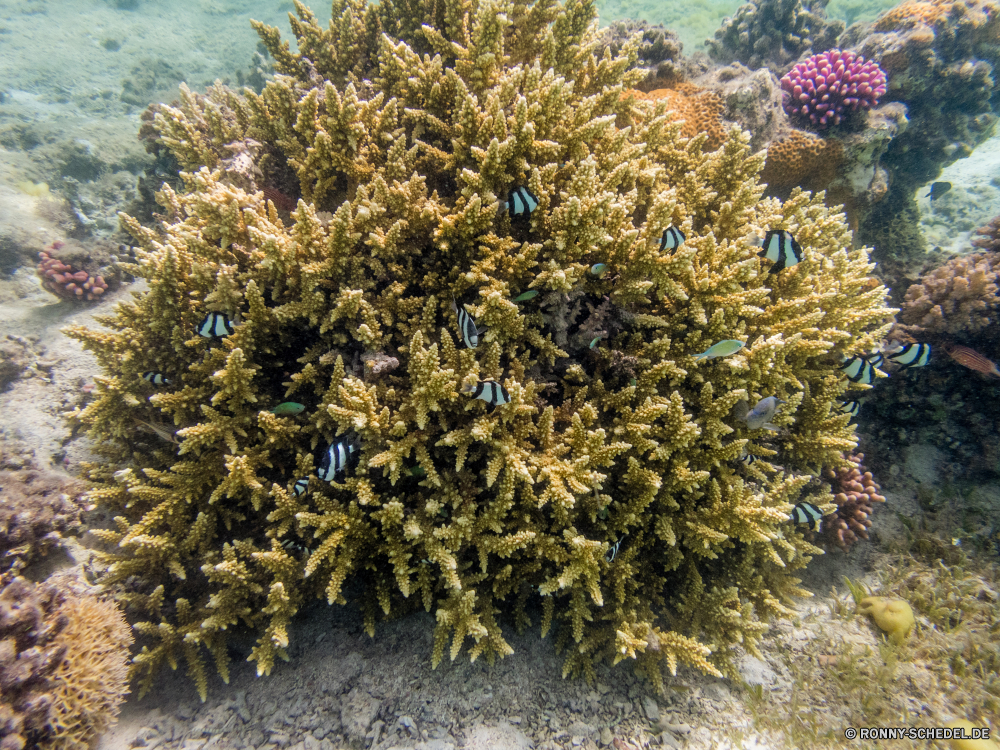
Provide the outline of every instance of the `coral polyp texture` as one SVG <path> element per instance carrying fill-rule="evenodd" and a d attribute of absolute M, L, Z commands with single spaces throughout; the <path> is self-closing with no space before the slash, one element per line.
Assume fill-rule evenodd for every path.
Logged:
<path fill-rule="evenodd" d="M 44 288 L 61 298 L 76 301 L 92 301 L 102 296 L 109 287 L 102 275 L 96 275 L 58 257 L 64 243 L 56 242 L 45 251 L 40 251 L 37 272 Z"/>
<path fill-rule="evenodd" d="M 876 63 L 868 61 L 852 52 L 834 49 L 810 57 L 794 66 L 781 79 L 781 86 L 786 95 L 783 104 L 789 115 L 821 129 L 838 124 L 852 112 L 874 108 L 886 90 L 886 75 Z"/>
<path fill-rule="evenodd" d="M 823 520 L 822 533 L 826 540 L 846 551 L 858 538 L 868 540 L 868 531 L 872 525 L 871 517 L 876 503 L 885 503 L 885 497 L 880 494 L 880 488 L 870 471 L 865 470 L 863 465 L 864 453 L 845 456 L 846 465 L 835 469 L 829 467 L 824 473 L 824 477 L 830 482 L 837 507 L 836 514 Z"/>
<path fill-rule="evenodd" d="M 921 277 L 919 282 L 908 287 L 899 317 L 900 328 L 914 337 L 924 339 L 931 337 L 940 340 L 962 339 L 996 330 L 997 315 L 1000 304 L 998 293 L 998 272 L 1000 268 L 1000 257 L 993 252 L 956 257 Z"/>
<path fill-rule="evenodd" d="M 105 369 L 92 402 L 77 413 L 106 459 L 87 468 L 94 500 L 116 515 L 114 528 L 98 532 L 108 545 L 106 585 L 130 584 L 120 595 L 132 609 L 143 648 L 133 662 L 143 690 L 159 668 L 183 655 L 202 695 L 208 690 L 207 654 L 228 678 L 227 634 L 241 624 L 259 635 L 250 657 L 263 675 L 287 654 L 292 616 L 313 597 L 343 604 L 354 590 L 372 635 L 379 620 L 421 606 L 436 616 L 432 663 L 461 654 L 491 659 L 511 653 L 500 620 L 525 628 L 538 601 L 542 628 L 566 654 L 565 671 L 593 677 L 595 662 L 630 660 L 657 685 L 682 662 L 713 674 L 729 672 L 736 645 L 755 653 L 759 637 L 801 589 L 794 574 L 816 553 L 788 514 L 803 499 L 833 510 L 831 494 L 805 487 L 855 445 L 854 429 L 835 401 L 849 385 L 839 367 L 842 355 L 870 351 L 887 331 L 886 289 L 871 281 L 867 249 L 854 249 L 843 217 L 799 190 L 785 202 L 765 198 L 747 136 L 732 130 L 716 151 L 705 152 L 706 133 L 687 138 L 667 105 L 622 94 L 635 83 L 633 43 L 619 56 L 593 54 L 600 40 L 591 3 L 447 2 L 427 5 L 340 3 L 328 30 L 297 2 L 295 53 L 270 26 L 256 25 L 279 71 L 260 94 L 215 88 L 159 110 L 152 125 L 183 168 L 183 190 L 161 189 L 162 222 L 154 229 L 122 216 L 140 248 L 130 271 L 149 287 L 102 319 L 103 329 L 71 329 Z M 803 249 L 802 263 L 775 275 L 751 238 L 773 228 L 789 230 Z M 773 420 L 780 432 L 749 428 L 734 406 L 773 395 L 785 401 Z M 264 199 L 264 185 L 298 199 L 290 215 Z M 695 357 L 726 338 L 745 344 L 729 357 Z"/>

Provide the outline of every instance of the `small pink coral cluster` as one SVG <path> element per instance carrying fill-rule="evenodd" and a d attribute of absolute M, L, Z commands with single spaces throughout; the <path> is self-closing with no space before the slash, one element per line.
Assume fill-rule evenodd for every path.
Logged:
<path fill-rule="evenodd" d="M 846 551 L 859 537 L 868 540 L 868 530 L 872 524 L 871 519 L 874 503 L 885 503 L 885 497 L 880 494 L 880 488 L 870 471 L 865 471 L 863 464 L 864 453 L 844 456 L 851 466 L 835 469 L 827 469 L 823 474 L 831 483 L 838 508 L 833 518 L 825 520 L 823 526 L 823 536 Z"/>
<path fill-rule="evenodd" d="M 886 75 L 875 62 L 867 62 L 852 52 L 833 49 L 796 64 L 781 80 L 785 110 L 791 115 L 809 119 L 812 125 L 822 128 L 840 123 L 847 110 L 853 111 L 875 107 L 886 90 Z"/>
<path fill-rule="evenodd" d="M 38 275 L 41 279 L 44 288 L 62 298 L 81 301 L 90 301 L 102 296 L 109 286 L 101 275 L 93 276 L 85 270 L 78 270 L 42 250 L 39 255 Z M 52 251 L 58 250 L 64 244 L 57 241 L 48 249 Z"/>

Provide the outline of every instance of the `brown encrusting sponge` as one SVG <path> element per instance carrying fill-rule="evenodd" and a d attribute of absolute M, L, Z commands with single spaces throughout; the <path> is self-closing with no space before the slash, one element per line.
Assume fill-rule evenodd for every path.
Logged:
<path fill-rule="evenodd" d="M 468 648 L 471 658 L 508 655 L 499 615 L 526 627 L 529 600 L 540 598 L 543 634 L 555 631 L 569 673 L 592 675 L 595 661 L 632 659 L 657 684 L 682 661 L 714 674 L 728 670 L 737 643 L 752 652 L 769 619 L 790 614 L 784 603 L 802 592 L 793 573 L 817 553 L 789 518 L 793 504 L 805 500 L 832 511 L 832 495 L 802 491 L 826 464 L 839 465 L 857 441 L 837 401 L 847 388 L 841 357 L 871 351 L 887 330 L 886 289 L 870 281 L 867 249 L 854 249 L 842 216 L 800 190 L 786 202 L 762 198 L 761 159 L 750 154 L 746 135 L 731 131 L 717 151 L 704 152 L 705 134 L 686 139 L 667 105 L 621 96 L 639 74 L 627 73 L 635 46 L 597 58 L 593 5 L 450 0 L 433 5 L 347 0 L 326 30 L 297 2 L 295 54 L 271 27 L 256 26 L 280 71 L 259 95 L 217 87 L 157 112 L 154 130 L 184 168 L 184 191 L 161 190 L 164 219 L 152 230 L 122 217 L 141 248 L 130 270 L 150 287 L 102 320 L 105 330 L 72 329 L 106 369 L 94 400 L 78 414 L 107 457 L 88 469 L 94 500 L 116 513 L 106 583 L 131 582 L 125 599 L 140 615 L 145 646 L 133 663 L 147 689 L 157 668 L 183 654 L 203 697 L 207 690 L 206 650 L 226 678 L 228 630 L 242 623 L 260 634 L 251 657 L 264 674 L 286 653 L 290 618 L 312 597 L 345 604 L 345 583 L 357 581 L 369 633 L 379 618 L 421 605 L 437 617 L 433 663 Z M 802 248 L 802 262 L 774 275 L 751 237 L 787 229 Z M 769 428 L 750 429 L 733 407 L 773 395 L 784 401 Z M 725 339 L 745 345 L 729 357 L 695 358 Z M 297 200 L 290 216 L 264 198 L 265 187 Z"/>

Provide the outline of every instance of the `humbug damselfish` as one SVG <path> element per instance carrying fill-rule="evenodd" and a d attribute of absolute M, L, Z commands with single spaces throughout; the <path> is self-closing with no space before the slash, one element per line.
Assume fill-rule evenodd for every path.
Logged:
<path fill-rule="evenodd" d="M 333 442 L 325 452 L 317 471 L 318 478 L 331 483 L 339 472 L 343 471 L 357 458 L 358 446 L 356 438 L 346 436 Z"/>
<path fill-rule="evenodd" d="M 511 219 L 522 218 L 526 218 L 538 207 L 538 199 L 526 186 L 517 186 L 511 189 L 507 203 L 509 214 Z"/>
<path fill-rule="evenodd" d="M 802 250 L 798 243 L 787 230 L 781 229 L 777 230 L 769 230 L 766 234 L 763 241 L 760 256 L 774 263 L 770 269 L 769 273 L 773 274 L 799 263 L 802 259 Z"/>
<path fill-rule="evenodd" d="M 807 502 L 800 502 L 793 507 L 791 515 L 791 520 L 797 524 L 807 524 L 811 530 L 817 531 L 819 522 L 823 518 L 823 514 L 817 506 Z"/>
<path fill-rule="evenodd" d="M 197 329 L 198 334 L 207 338 L 221 338 L 229 335 L 234 332 L 233 326 L 228 316 L 223 312 L 213 311 L 208 313 L 199 325 Z"/>
<path fill-rule="evenodd" d="M 496 406 L 503 405 L 510 403 L 510 397 L 508 392 L 503 385 L 493 380 L 480 381 L 473 386 L 466 386 L 463 390 L 464 393 L 471 394 L 472 398 L 485 401 L 489 410 L 492 411 Z"/>

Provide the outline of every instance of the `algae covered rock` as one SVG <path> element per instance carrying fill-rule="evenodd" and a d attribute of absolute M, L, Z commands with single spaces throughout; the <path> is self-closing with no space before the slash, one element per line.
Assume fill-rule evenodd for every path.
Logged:
<path fill-rule="evenodd" d="M 525 628 L 535 610 L 567 655 L 565 671 L 592 675 L 596 661 L 631 659 L 656 683 L 680 661 L 719 675 L 737 643 L 753 652 L 768 619 L 789 614 L 783 601 L 802 592 L 792 574 L 818 552 L 788 519 L 793 504 L 805 499 L 832 510 L 831 495 L 814 477 L 855 445 L 853 428 L 835 400 L 847 389 L 840 356 L 869 351 L 886 331 L 885 289 L 870 280 L 867 250 L 854 248 L 842 217 L 799 190 L 786 202 L 762 198 L 761 160 L 735 130 L 716 152 L 704 152 L 705 134 L 686 139 L 665 105 L 631 97 L 635 45 L 602 56 L 591 3 L 449 2 L 434 4 L 339 2 L 328 29 L 298 2 L 293 53 L 275 29 L 257 25 L 279 71 L 259 95 L 216 87 L 155 114 L 156 135 L 183 167 L 183 190 L 161 189 L 162 222 L 154 229 L 123 216 L 140 249 L 130 270 L 149 286 L 102 321 L 104 330 L 72 329 L 106 369 L 94 400 L 77 414 L 107 457 L 89 468 L 93 498 L 116 513 L 106 584 L 124 582 L 145 646 L 134 662 L 147 688 L 157 667 L 183 654 L 203 696 L 207 688 L 206 649 L 227 677 L 226 633 L 239 624 L 260 635 L 251 657 L 264 674 L 286 653 L 290 618 L 312 597 L 345 604 L 350 583 L 373 635 L 378 619 L 421 605 L 437 617 L 433 664 L 466 648 L 471 658 L 509 655 L 500 620 Z M 781 228 L 793 232 L 804 254 L 799 265 L 773 275 L 750 236 Z M 784 401 L 772 430 L 753 430 L 731 413 L 735 404 L 774 395 Z M 746 345 L 731 356 L 699 361 L 693 356 L 728 338 Z M 298 416 L 273 413 L 288 400 L 306 407 Z"/>

